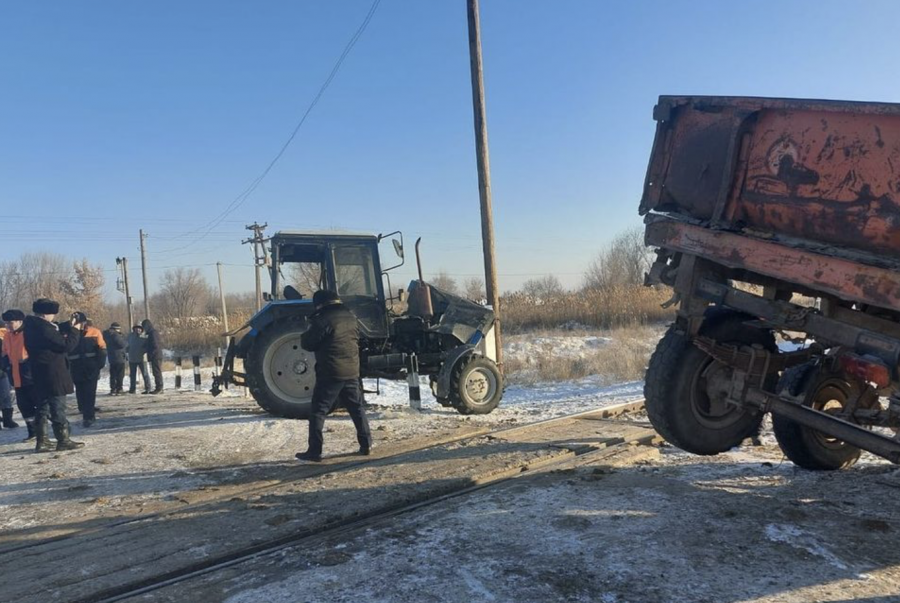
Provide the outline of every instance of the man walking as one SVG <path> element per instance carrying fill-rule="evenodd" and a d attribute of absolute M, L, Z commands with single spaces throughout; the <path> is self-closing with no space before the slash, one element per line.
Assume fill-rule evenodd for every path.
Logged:
<path fill-rule="evenodd" d="M 52 322 L 59 310 L 59 304 L 53 300 L 42 298 L 35 301 L 32 308 L 35 315 L 26 317 L 24 323 L 24 341 L 31 365 L 37 402 L 35 426 L 36 438 L 36 452 L 48 452 L 52 450 L 45 429 L 48 415 L 57 439 L 56 451 L 72 450 L 83 447 L 84 443 L 72 441 L 69 436 L 69 425 L 66 415 L 66 396 L 74 392 L 74 385 L 70 376 L 67 355 L 77 346 L 80 339 L 82 325 L 67 323 L 58 326 Z"/>
<path fill-rule="evenodd" d="M 151 392 L 146 391 L 143 393 L 157 394 L 163 391 L 163 381 L 161 368 L 162 358 L 162 343 L 159 333 L 155 328 L 149 319 L 144 319 L 141 324 L 145 333 L 147 342 L 146 352 L 148 360 L 150 364 L 154 382 L 154 388 Z"/>
<path fill-rule="evenodd" d="M 130 387 L 128 393 L 132 394 L 136 393 L 136 378 L 138 369 L 141 371 L 144 393 L 150 393 L 150 384 L 149 375 L 145 364 L 146 344 L 146 337 L 143 336 L 143 328 L 139 325 L 133 325 L 132 331 L 127 340 L 127 354 L 130 370 Z"/>
<path fill-rule="evenodd" d="M 294 455 L 301 461 L 321 462 L 323 445 L 323 429 L 326 416 L 342 404 L 347 410 L 355 426 L 361 455 L 369 455 L 372 447 L 371 435 L 361 397 L 360 386 L 359 336 L 357 319 L 350 310 L 345 307 L 334 291 L 321 290 L 314 293 L 313 300 L 316 310 L 310 317 L 310 327 L 301 337 L 301 347 L 316 354 L 316 378 L 309 421 L 308 451 Z"/>
<path fill-rule="evenodd" d="M 27 441 L 35 438 L 35 431 L 34 424 L 36 415 L 37 403 L 27 351 L 25 349 L 23 328 L 25 317 L 24 311 L 17 309 L 9 309 L 2 314 L 2 318 L 7 324 L 8 330 L 3 339 L 2 348 L 2 363 L 10 376 L 16 393 L 16 403 L 22 416 L 25 421 L 28 432 Z M 45 422 L 43 433 L 47 434 L 47 427 Z M 50 445 L 48 440 L 45 445 Z"/>
<path fill-rule="evenodd" d="M 103 337 L 106 343 L 107 349 L 107 358 L 109 363 L 110 383 L 110 395 L 122 395 L 124 392 L 123 387 L 126 358 L 126 341 L 121 332 L 121 325 L 117 322 L 112 322 L 108 330 L 103 333 Z"/>
<path fill-rule="evenodd" d="M 106 344 L 101 332 L 95 327 L 91 323 L 83 312 L 74 312 L 71 317 L 71 324 L 79 325 L 80 335 L 79 342 L 69 355 L 70 368 L 75 390 L 79 411 L 82 415 L 84 428 L 90 427 L 95 422 L 96 402 L 96 394 L 100 373 L 106 362 L 107 355 Z"/>

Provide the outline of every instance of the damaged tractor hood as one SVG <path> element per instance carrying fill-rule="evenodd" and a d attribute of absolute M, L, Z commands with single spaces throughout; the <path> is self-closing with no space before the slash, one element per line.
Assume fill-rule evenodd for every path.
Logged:
<path fill-rule="evenodd" d="M 431 331 L 451 335 L 463 343 L 467 343 L 475 339 L 479 339 L 476 334 L 485 335 L 493 325 L 494 319 L 494 313 L 491 308 L 480 305 L 457 295 L 447 292 L 429 284 L 434 314 Z M 418 280 L 412 280 L 409 286 L 410 293 L 421 284 Z"/>

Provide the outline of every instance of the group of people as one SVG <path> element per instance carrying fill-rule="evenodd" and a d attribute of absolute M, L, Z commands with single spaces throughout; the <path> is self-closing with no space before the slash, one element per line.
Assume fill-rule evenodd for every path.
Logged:
<path fill-rule="evenodd" d="M 27 440 L 35 440 L 35 452 L 74 450 L 85 444 L 71 440 L 69 423 L 66 414 L 66 399 L 69 394 L 75 394 L 84 427 L 91 427 L 96 419 L 96 394 L 101 371 L 109 362 L 110 395 L 122 395 L 126 361 L 131 367 L 129 393 L 136 393 L 136 374 L 139 367 L 142 374 L 145 394 L 158 394 L 163 388 L 161 365 L 162 359 L 162 343 L 158 332 L 148 319 L 134 326 L 127 339 L 123 337 L 120 325 L 114 321 L 104 333 L 94 326 L 84 312 L 72 312 L 68 321 L 59 323 L 54 321 L 59 312 L 59 302 L 43 298 L 34 301 L 30 317 L 17 308 L 2 312 L 0 327 L 0 428 L 16 428 L 20 426 L 14 421 L 11 390 L 15 390 L 15 401 L 28 429 Z M 144 357 L 150 364 L 154 380 L 154 389 L 150 390 L 150 381 Z M 50 425 L 56 438 L 55 446 L 49 437 Z"/>

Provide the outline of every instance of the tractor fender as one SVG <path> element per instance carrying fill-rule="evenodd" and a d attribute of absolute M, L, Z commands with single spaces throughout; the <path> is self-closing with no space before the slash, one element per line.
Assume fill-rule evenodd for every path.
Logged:
<path fill-rule="evenodd" d="M 469 344 L 463 344 L 449 352 L 448 356 L 444 361 L 435 379 L 436 383 L 435 396 L 440 399 L 445 399 L 449 397 L 451 378 L 456 365 L 461 361 L 471 355 L 476 353 L 476 349 L 475 345 Z"/>

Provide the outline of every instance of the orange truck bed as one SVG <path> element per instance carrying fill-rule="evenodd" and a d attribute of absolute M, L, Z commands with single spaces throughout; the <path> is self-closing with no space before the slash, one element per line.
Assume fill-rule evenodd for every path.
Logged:
<path fill-rule="evenodd" d="M 658 124 L 640 208 L 641 214 L 654 213 L 648 220 L 647 243 L 704 257 L 734 268 L 743 268 L 792 282 L 848 300 L 900 310 L 900 104 L 732 97 L 688 97 L 662 96 L 653 113 Z"/>

